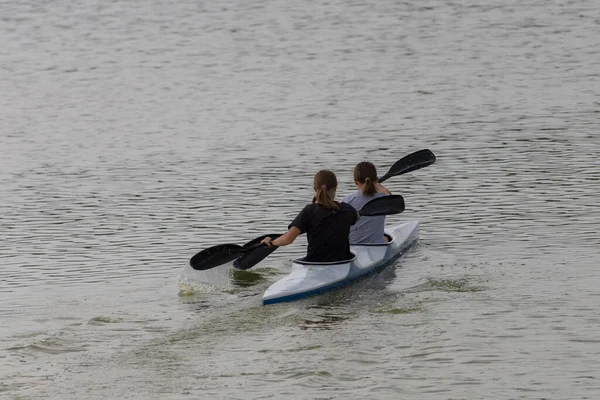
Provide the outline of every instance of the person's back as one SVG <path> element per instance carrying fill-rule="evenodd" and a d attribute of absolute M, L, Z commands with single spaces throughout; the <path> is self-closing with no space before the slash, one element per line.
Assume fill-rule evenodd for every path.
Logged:
<path fill-rule="evenodd" d="M 370 216 L 368 217 L 360 217 L 356 223 L 350 228 L 349 240 L 351 244 L 363 244 L 367 243 L 372 244 L 380 244 L 384 243 L 384 238 L 385 216 Z M 342 202 L 351 205 L 354 209 L 359 210 L 369 201 L 379 197 L 386 196 L 386 194 L 378 192 L 370 196 L 366 195 L 359 191 L 357 191 L 343 198 Z"/>
<path fill-rule="evenodd" d="M 313 187 L 315 194 L 312 204 L 306 205 L 288 227 L 287 232 L 273 240 L 268 236 L 261 241 L 267 246 L 283 246 L 291 244 L 301 233 L 306 233 L 308 241 L 307 255 L 303 260 L 314 262 L 333 262 L 351 259 L 349 240 L 350 227 L 357 221 L 358 213 L 349 204 L 339 203 L 334 200 L 337 187 L 337 178 L 333 172 L 326 170 L 321 170 L 314 177 Z"/>
<path fill-rule="evenodd" d="M 377 181 L 377 172 L 375 166 L 369 162 L 365 161 L 357 164 L 354 170 L 354 182 L 359 190 L 346 196 L 342 201 L 350 205 L 358 211 L 368 202 L 378 197 L 391 194 L 391 192 Z M 351 228 L 349 236 L 350 243 L 355 244 L 380 244 L 385 243 L 384 229 L 385 225 L 385 216 L 374 216 L 372 217 L 361 217 Z"/>
<path fill-rule="evenodd" d="M 298 228 L 302 233 L 306 233 L 308 242 L 307 253 L 303 260 L 314 262 L 332 262 L 346 260 L 351 258 L 349 243 L 349 234 L 351 226 L 357 219 L 357 214 L 355 209 L 347 204 L 341 203 L 337 203 L 340 209 L 336 210 L 328 209 L 320 204 L 314 203 L 306 206 L 298 215 L 290 225 Z"/>

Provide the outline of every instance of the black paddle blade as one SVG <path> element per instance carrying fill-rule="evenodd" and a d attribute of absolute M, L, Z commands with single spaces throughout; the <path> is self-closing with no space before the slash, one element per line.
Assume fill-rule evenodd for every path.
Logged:
<path fill-rule="evenodd" d="M 379 197 L 366 203 L 359 211 L 360 216 L 372 216 L 385 215 L 398 214 L 403 212 L 405 208 L 405 203 L 403 197 L 400 195 L 389 195 L 385 196 Z"/>
<path fill-rule="evenodd" d="M 198 270 L 206 270 L 225 264 L 234 260 L 244 253 L 246 250 L 241 246 L 234 244 L 221 244 L 209 248 L 199 252 L 190 259 L 190 264 L 193 269 Z"/>
<path fill-rule="evenodd" d="M 423 149 L 406 156 L 395 163 L 383 177 L 379 178 L 379 182 L 382 182 L 393 176 L 399 175 L 414 171 L 433 164 L 436 160 L 435 156 L 429 149 Z"/>
<path fill-rule="evenodd" d="M 240 257 L 235 260 L 233 264 L 234 268 L 241 270 L 246 270 L 252 267 L 257 264 L 277 249 L 276 246 L 269 247 L 265 246 L 257 246 L 264 238 L 269 237 L 273 240 L 282 235 L 278 234 L 267 234 L 254 239 L 243 246 L 249 249 L 254 247 L 254 250 L 249 251 Z"/>

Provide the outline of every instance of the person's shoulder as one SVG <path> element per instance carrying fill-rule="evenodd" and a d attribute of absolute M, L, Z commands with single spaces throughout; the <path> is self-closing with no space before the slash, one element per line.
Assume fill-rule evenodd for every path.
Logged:
<path fill-rule="evenodd" d="M 310 212 L 316 209 L 317 208 L 317 204 L 315 203 L 309 203 L 305 205 L 305 206 L 302 210 L 302 212 Z"/>
<path fill-rule="evenodd" d="M 358 191 L 355 191 L 345 196 L 342 200 L 343 203 L 347 203 L 350 204 L 360 196 L 362 194 Z"/>
<path fill-rule="evenodd" d="M 356 210 L 352 205 L 347 202 L 342 201 L 341 203 L 338 203 L 340 208 L 340 211 L 356 211 Z"/>

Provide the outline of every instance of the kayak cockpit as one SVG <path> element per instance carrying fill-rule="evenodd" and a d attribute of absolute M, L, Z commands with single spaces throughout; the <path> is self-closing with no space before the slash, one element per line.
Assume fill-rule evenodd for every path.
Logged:
<path fill-rule="evenodd" d="M 383 243 L 350 243 L 351 246 L 386 246 L 392 244 L 394 241 L 394 237 L 391 235 L 387 233 L 384 234 L 385 242 Z"/>
<path fill-rule="evenodd" d="M 356 258 L 356 254 L 352 251 L 351 252 L 353 256 L 351 259 L 344 260 L 332 262 L 317 262 L 305 261 L 302 259 L 297 259 L 293 260 L 294 263 L 302 265 L 316 265 L 331 266 L 341 264 L 345 264 L 353 262 Z"/>

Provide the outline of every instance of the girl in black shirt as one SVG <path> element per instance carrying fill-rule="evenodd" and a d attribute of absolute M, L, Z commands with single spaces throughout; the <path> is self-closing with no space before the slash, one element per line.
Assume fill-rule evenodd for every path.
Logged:
<path fill-rule="evenodd" d="M 306 205 L 288 227 L 288 232 L 273 240 L 269 237 L 265 238 L 262 242 L 268 246 L 284 246 L 290 244 L 302 233 L 306 233 L 308 242 L 307 255 L 303 260 L 313 262 L 332 262 L 346 260 L 352 258 L 348 239 L 350 228 L 356 221 L 358 217 L 357 211 L 351 206 L 345 203 L 339 203 L 334 200 L 337 187 L 337 179 L 333 172 L 326 170 L 321 170 L 314 176 L 314 187 L 315 195 L 311 204 Z"/>

